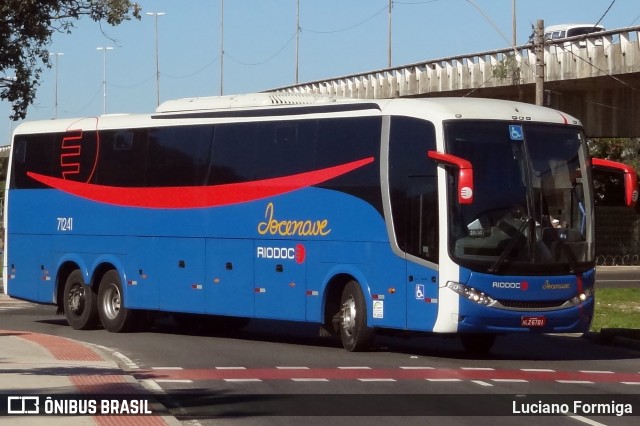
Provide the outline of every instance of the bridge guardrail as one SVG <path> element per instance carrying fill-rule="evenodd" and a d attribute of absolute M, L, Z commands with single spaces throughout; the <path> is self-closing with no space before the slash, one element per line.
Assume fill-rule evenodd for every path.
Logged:
<path fill-rule="evenodd" d="M 268 91 L 326 94 L 359 98 L 385 98 L 431 94 L 443 92 L 470 91 L 480 88 L 534 83 L 536 57 L 531 42 L 523 45 L 465 55 L 459 55 L 327 79 L 276 88 Z M 573 78 L 585 78 L 634 72 L 640 72 L 640 52 L 639 43 L 640 25 L 571 37 L 545 41 L 545 82 Z"/>

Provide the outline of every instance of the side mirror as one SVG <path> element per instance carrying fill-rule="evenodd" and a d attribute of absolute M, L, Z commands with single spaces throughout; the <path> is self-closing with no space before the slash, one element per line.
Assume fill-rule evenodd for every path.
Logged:
<path fill-rule="evenodd" d="M 473 181 L 473 166 L 468 160 L 449 154 L 441 153 L 437 151 L 428 151 L 427 156 L 440 164 L 454 167 L 458 169 L 458 186 L 457 191 L 459 204 L 473 204 L 473 192 L 474 188 Z"/>
<path fill-rule="evenodd" d="M 628 207 L 633 208 L 638 200 L 638 178 L 635 169 L 623 163 L 597 158 L 592 158 L 592 167 L 595 169 L 607 170 L 612 171 L 616 171 L 624 173 L 624 180 L 625 202 Z"/>

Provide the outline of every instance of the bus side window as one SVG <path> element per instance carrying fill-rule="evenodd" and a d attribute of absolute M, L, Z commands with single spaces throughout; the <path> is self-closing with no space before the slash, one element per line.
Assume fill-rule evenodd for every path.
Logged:
<path fill-rule="evenodd" d="M 379 161 L 380 151 L 380 138 L 382 121 L 380 117 L 348 117 L 336 119 L 319 119 L 315 129 L 316 135 L 315 158 L 315 169 L 320 169 L 370 157 L 374 159 L 373 163 L 338 177 L 322 184 L 323 188 L 332 189 L 352 194 L 366 201 L 382 213 L 383 209 L 382 204 L 380 185 Z"/>
<path fill-rule="evenodd" d="M 147 141 L 147 129 L 124 129 L 120 130 L 108 130 L 100 131 L 100 148 L 99 161 L 95 177 L 95 183 L 110 186 L 141 187 L 146 185 L 146 174 L 148 158 Z"/>
<path fill-rule="evenodd" d="M 148 155 L 149 161 L 147 175 L 147 185 L 152 186 L 195 186 L 203 184 L 208 171 L 208 161 L 212 144 L 213 126 L 205 125 L 196 125 L 198 126 L 165 127 L 150 129 L 148 141 Z"/>
<path fill-rule="evenodd" d="M 298 123 L 284 123 L 280 124 L 277 124 L 275 128 L 274 143 L 277 147 L 278 145 L 287 146 L 297 143 Z"/>
<path fill-rule="evenodd" d="M 133 144 L 133 132 L 129 131 L 117 131 L 114 136 L 113 141 L 113 151 L 131 151 Z"/>
<path fill-rule="evenodd" d="M 19 135 L 15 138 L 12 158 L 13 164 L 12 168 L 11 189 L 17 188 L 22 189 L 40 188 L 43 185 L 26 175 L 29 171 L 45 175 L 60 177 L 60 164 L 54 160 L 59 158 L 59 145 L 57 141 L 62 138 L 62 134 L 35 134 L 33 135 Z"/>
<path fill-rule="evenodd" d="M 437 168 L 435 162 L 427 158 L 427 152 L 436 149 L 435 140 L 435 129 L 432 123 L 407 117 L 392 117 L 391 126 L 389 162 L 390 189 L 394 228 L 399 248 L 409 254 L 437 263 L 438 259 L 439 224 L 438 211 Z"/>
<path fill-rule="evenodd" d="M 26 153 L 27 145 L 26 140 L 22 137 L 17 137 L 14 143 L 13 150 L 13 162 L 24 164 L 26 159 Z"/>
<path fill-rule="evenodd" d="M 296 174 L 309 171 L 312 153 L 309 149 L 309 145 L 313 143 L 313 135 L 305 135 L 303 125 L 301 121 L 289 122 L 275 121 L 256 124 L 257 128 L 256 133 L 257 142 L 255 148 L 255 179 L 267 179 Z"/>
<path fill-rule="evenodd" d="M 256 140 L 256 126 L 251 123 L 243 124 L 232 124 L 223 124 L 215 126 L 208 179 L 208 185 L 215 185 L 231 183 L 247 182 L 254 178 L 254 172 Z"/>

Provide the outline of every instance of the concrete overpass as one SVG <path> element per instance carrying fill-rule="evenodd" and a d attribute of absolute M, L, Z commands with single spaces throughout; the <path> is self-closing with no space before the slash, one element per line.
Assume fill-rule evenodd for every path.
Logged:
<path fill-rule="evenodd" d="M 545 104 L 571 114 L 582 120 L 588 137 L 640 137 L 640 25 L 577 37 L 545 41 L 544 57 Z M 536 58 L 532 44 L 517 47 L 444 58 L 363 73 L 278 88 L 273 91 L 326 94 L 359 98 L 466 96 L 497 98 L 535 103 L 535 68 Z"/>

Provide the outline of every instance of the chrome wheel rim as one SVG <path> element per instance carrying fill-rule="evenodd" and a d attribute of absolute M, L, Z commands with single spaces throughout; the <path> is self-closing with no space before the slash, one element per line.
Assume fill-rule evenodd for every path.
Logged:
<path fill-rule="evenodd" d="M 341 317 L 342 327 L 346 334 L 350 336 L 353 334 L 356 326 L 356 306 L 355 301 L 353 297 L 349 297 L 349 299 L 344 302 L 342 306 L 342 313 Z"/>
<path fill-rule="evenodd" d="M 84 297 L 85 299 L 84 289 L 82 285 L 74 285 L 70 291 L 68 297 L 68 306 L 73 313 L 77 315 L 81 314 L 84 309 Z"/>
<path fill-rule="evenodd" d="M 121 306 L 121 296 L 119 288 L 114 284 L 110 284 L 106 290 L 104 294 L 103 305 L 103 311 L 107 317 L 112 320 L 118 316 Z"/>

